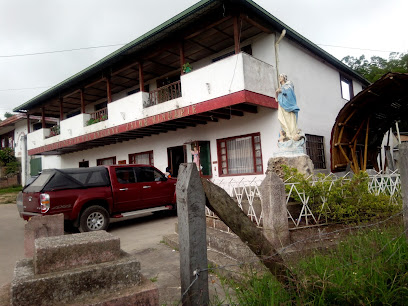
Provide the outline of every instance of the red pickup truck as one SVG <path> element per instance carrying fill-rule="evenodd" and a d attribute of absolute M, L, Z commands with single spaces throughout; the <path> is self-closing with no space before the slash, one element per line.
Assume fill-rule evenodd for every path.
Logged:
<path fill-rule="evenodd" d="M 101 230 L 106 230 L 111 218 L 120 218 L 147 212 L 153 212 L 163 210 L 175 209 L 176 201 L 175 191 L 176 179 L 167 177 L 160 171 L 151 165 L 113 165 L 84 168 L 64 169 L 47 169 L 42 171 L 41 175 L 30 184 L 24 188 L 17 204 L 20 216 L 27 221 L 31 216 L 48 215 L 63 213 L 65 220 L 70 222 L 82 232 Z"/>

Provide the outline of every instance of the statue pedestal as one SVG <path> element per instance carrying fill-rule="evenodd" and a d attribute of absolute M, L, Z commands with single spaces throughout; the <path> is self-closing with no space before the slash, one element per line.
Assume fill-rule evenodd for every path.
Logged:
<path fill-rule="evenodd" d="M 306 176 L 313 174 L 314 166 L 312 161 L 309 156 L 301 152 L 300 148 L 297 152 L 295 150 L 289 151 L 284 151 L 281 156 L 276 156 L 278 153 L 273 157 L 269 159 L 266 174 L 270 172 L 274 172 L 282 179 L 285 177 L 283 172 L 282 165 L 285 165 L 289 167 L 298 169 L 298 171 Z"/>
<path fill-rule="evenodd" d="M 293 157 L 304 156 L 306 155 L 305 142 L 305 138 L 303 138 L 298 141 L 290 140 L 289 140 L 282 142 L 278 142 L 278 152 L 274 153 L 272 157 Z"/>

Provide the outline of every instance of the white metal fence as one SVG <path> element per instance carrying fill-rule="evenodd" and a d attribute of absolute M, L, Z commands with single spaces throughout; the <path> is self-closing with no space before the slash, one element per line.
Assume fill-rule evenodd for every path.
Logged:
<path fill-rule="evenodd" d="M 259 187 L 262 182 L 262 178 L 246 179 L 246 178 L 238 180 L 233 178 L 225 179 L 213 179 L 212 182 L 225 190 L 237 203 L 237 204 L 257 226 L 262 227 L 263 212 L 260 204 L 261 196 L 259 191 Z M 301 208 L 299 213 L 295 215 L 288 210 L 288 217 L 295 228 L 313 225 L 325 224 L 326 222 L 321 215 L 315 216 L 309 206 L 311 198 L 301 187 L 299 183 L 294 182 L 290 183 L 286 181 L 285 184 L 287 192 L 286 195 L 286 203 L 288 204 L 293 197 L 300 199 Z M 391 173 L 374 173 L 369 176 L 369 191 L 375 195 L 386 194 L 390 196 L 391 201 L 396 202 L 401 193 L 400 176 L 398 170 Z M 323 177 L 310 176 L 309 178 L 313 185 L 320 184 L 321 188 L 329 193 L 335 183 L 339 179 L 350 179 L 352 173 L 348 173 L 340 177 L 333 174 Z M 322 208 L 322 212 L 327 202 L 327 197 L 323 195 L 320 198 Z M 210 217 L 216 217 L 212 211 L 206 207 L 206 215 Z"/>

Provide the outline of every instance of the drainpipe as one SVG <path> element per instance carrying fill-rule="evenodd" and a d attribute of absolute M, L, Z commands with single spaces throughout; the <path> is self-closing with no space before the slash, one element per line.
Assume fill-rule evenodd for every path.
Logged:
<path fill-rule="evenodd" d="M 276 40 L 275 47 L 275 53 L 276 63 L 277 81 L 277 86 L 279 89 L 279 44 L 280 42 L 284 37 L 286 33 L 286 29 L 283 29 L 281 34 L 277 41 Z"/>
<path fill-rule="evenodd" d="M 401 140 L 399 128 L 398 121 L 396 121 L 395 124 L 396 124 L 396 128 L 398 139 L 398 143 L 401 144 Z"/>

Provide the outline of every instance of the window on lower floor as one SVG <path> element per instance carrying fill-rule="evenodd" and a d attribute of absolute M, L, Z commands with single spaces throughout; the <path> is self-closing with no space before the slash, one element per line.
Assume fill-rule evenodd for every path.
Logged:
<path fill-rule="evenodd" d="M 129 163 L 132 164 L 141 164 L 154 165 L 153 155 L 153 151 L 146 151 L 148 152 L 143 152 L 131 154 L 129 154 Z"/>
<path fill-rule="evenodd" d="M 262 174 L 263 172 L 260 133 L 251 134 L 217 140 L 217 146 L 219 166 L 219 176 L 232 175 L 257 174 Z"/>
<path fill-rule="evenodd" d="M 316 169 L 325 169 L 326 167 L 325 161 L 324 146 L 324 137 L 315 135 L 306 134 L 306 149 L 307 153 L 313 162 L 315 170 Z"/>
<path fill-rule="evenodd" d="M 79 163 L 79 168 L 85 168 L 89 167 L 89 161 L 84 161 L 84 160 L 80 162 Z"/>
<path fill-rule="evenodd" d="M 116 164 L 116 157 L 109 157 L 107 158 L 97 159 L 97 163 L 98 167 L 100 165 L 111 165 Z"/>
<path fill-rule="evenodd" d="M 354 94 L 352 80 L 342 75 L 340 75 L 340 80 L 341 88 L 342 98 L 349 101 L 350 99 L 354 97 Z"/>

